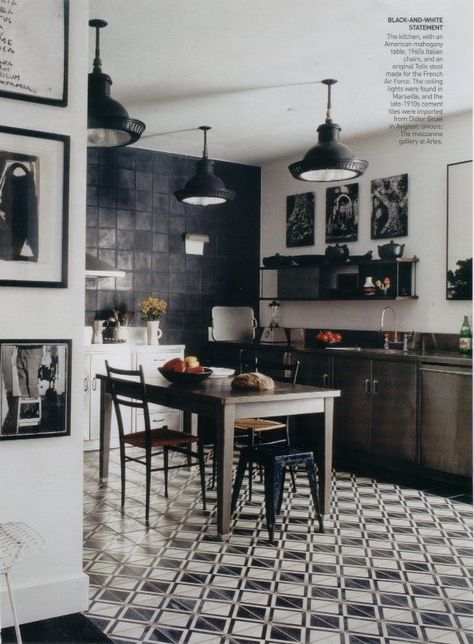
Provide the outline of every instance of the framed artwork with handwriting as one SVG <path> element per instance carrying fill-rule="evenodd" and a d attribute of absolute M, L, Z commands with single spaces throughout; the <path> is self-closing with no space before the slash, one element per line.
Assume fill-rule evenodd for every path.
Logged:
<path fill-rule="evenodd" d="M 49 104 L 63 107 L 67 105 L 68 83 L 68 40 L 69 0 L 2 0 L 0 16 L 0 96 L 10 98 Z"/>

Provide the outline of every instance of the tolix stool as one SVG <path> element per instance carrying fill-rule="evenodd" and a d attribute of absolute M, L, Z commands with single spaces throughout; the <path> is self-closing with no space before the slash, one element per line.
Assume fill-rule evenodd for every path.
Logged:
<path fill-rule="evenodd" d="M 323 519 L 321 514 L 316 476 L 317 470 L 312 452 L 280 444 L 258 445 L 259 446 L 245 448 L 241 450 L 231 502 L 231 512 L 235 511 L 240 490 L 249 462 L 255 463 L 262 466 L 264 471 L 265 504 L 266 514 L 266 520 L 270 543 L 273 543 L 276 515 L 280 513 L 283 496 L 285 474 L 287 469 L 301 465 L 305 466 L 320 532 L 324 533 Z"/>

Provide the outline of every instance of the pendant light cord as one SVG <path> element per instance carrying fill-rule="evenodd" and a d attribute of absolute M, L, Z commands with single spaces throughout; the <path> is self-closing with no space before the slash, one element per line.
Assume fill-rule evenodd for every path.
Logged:
<path fill-rule="evenodd" d="M 327 86 L 327 100 L 326 117 L 325 122 L 328 123 L 332 123 L 331 112 L 331 86 L 336 83 L 337 83 L 337 79 L 325 79 L 320 82 Z"/>
<path fill-rule="evenodd" d="M 207 140 L 207 131 L 211 129 L 211 127 L 209 126 L 201 126 L 198 128 L 204 132 L 204 141 L 203 154 L 202 158 L 204 159 L 208 159 Z"/>
<path fill-rule="evenodd" d="M 95 56 L 93 62 L 93 71 L 102 72 L 101 66 L 102 64 L 100 56 L 100 29 L 106 27 L 108 23 L 104 20 L 100 19 L 91 19 L 89 22 L 89 26 L 95 28 Z"/>

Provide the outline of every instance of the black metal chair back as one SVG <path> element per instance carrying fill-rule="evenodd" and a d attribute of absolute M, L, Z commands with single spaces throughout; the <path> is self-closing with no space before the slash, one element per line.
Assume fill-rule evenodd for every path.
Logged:
<path fill-rule="evenodd" d="M 146 448 L 151 450 L 151 426 L 147 396 L 143 368 L 141 365 L 135 370 L 129 370 L 112 367 L 106 359 L 107 387 L 111 395 L 117 420 L 120 443 L 126 434 L 121 407 L 143 410 L 144 418 L 144 426 L 146 434 Z"/>

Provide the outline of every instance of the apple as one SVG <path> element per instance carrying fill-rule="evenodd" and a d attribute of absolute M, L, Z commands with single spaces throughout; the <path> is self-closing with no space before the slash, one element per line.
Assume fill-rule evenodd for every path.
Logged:
<path fill-rule="evenodd" d="M 175 358 L 173 359 L 168 361 L 163 365 L 163 369 L 170 371 L 179 372 L 184 372 L 185 370 L 185 365 L 186 367 L 184 360 L 183 360 L 179 358 Z"/>
<path fill-rule="evenodd" d="M 204 372 L 204 368 L 200 365 L 196 366 L 186 366 L 185 368 L 185 372 L 190 373 L 202 373 Z"/>

